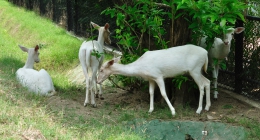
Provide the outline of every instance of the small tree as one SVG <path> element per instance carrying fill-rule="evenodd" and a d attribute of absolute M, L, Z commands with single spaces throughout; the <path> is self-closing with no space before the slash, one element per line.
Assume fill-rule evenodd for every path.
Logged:
<path fill-rule="evenodd" d="M 165 49 L 169 46 L 183 45 L 182 43 L 188 43 L 197 44 L 203 35 L 208 36 L 207 41 L 208 50 L 212 45 L 215 37 L 222 37 L 227 28 L 234 26 L 237 19 L 244 21 L 243 11 L 246 7 L 246 5 L 238 0 L 172 0 L 168 1 L 164 0 L 160 1 L 146 0 L 133 0 L 135 1 L 127 2 L 121 5 L 116 5 L 112 8 L 107 9 L 102 13 L 109 15 L 113 18 L 115 17 L 118 28 L 115 37 L 119 40 L 118 44 L 120 47 L 123 54 L 122 63 L 129 63 L 134 61 L 146 51 L 156 49 Z M 124 81 L 128 85 L 136 83 L 136 79 L 127 77 Z M 174 81 L 177 82 L 179 89 L 185 78 L 181 77 L 176 77 Z M 183 31 L 185 27 L 190 30 L 185 29 L 185 31 L 180 33 L 185 36 L 180 35 L 178 31 Z M 186 40 L 179 43 L 173 40 Z M 182 20 L 183 26 L 178 27 L 178 26 Z M 188 28 L 184 24 L 188 22 L 189 23 Z M 186 19 L 185 23 L 182 19 Z M 146 40 L 147 35 L 149 41 Z M 166 35 L 170 36 L 169 39 Z"/>
<path fill-rule="evenodd" d="M 118 45 L 122 52 L 123 56 L 121 62 L 125 64 L 135 61 L 138 58 L 146 51 L 149 50 L 160 49 L 164 49 L 168 47 L 167 42 L 165 38 L 166 31 L 163 27 L 163 23 L 165 19 L 167 13 L 160 7 L 159 7 L 153 2 L 149 0 L 136 0 L 131 2 L 127 2 L 121 5 L 115 5 L 114 8 L 109 8 L 102 12 L 107 15 L 109 14 L 112 18 L 116 17 L 116 23 L 118 27 L 115 31 L 116 31 L 115 37 L 118 41 Z M 120 77 L 126 85 L 129 85 L 133 87 L 137 87 L 141 85 L 141 83 L 136 81 L 136 78 L 128 77 Z"/>

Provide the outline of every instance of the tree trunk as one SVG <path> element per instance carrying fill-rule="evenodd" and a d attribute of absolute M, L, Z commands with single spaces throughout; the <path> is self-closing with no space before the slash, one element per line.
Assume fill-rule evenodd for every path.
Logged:
<path fill-rule="evenodd" d="M 190 80 L 186 82 L 183 83 L 180 89 L 174 86 L 174 83 L 172 81 L 173 78 L 168 78 L 166 79 L 165 80 L 165 84 L 167 95 L 171 102 L 171 103 L 175 105 L 180 104 L 184 106 L 189 105 L 197 105 L 198 103 L 198 90 L 191 88 L 191 84 Z M 172 25 L 168 27 L 170 30 L 169 34 L 168 34 L 170 42 L 169 41 L 169 46 L 172 47 L 188 44 L 191 40 L 191 30 L 188 28 L 189 24 L 187 20 L 183 17 L 179 17 L 178 19 L 174 20 L 174 22 L 171 21 Z M 155 93 L 155 99 L 161 103 L 165 104 L 164 100 L 161 96 L 159 88 L 156 88 Z"/>

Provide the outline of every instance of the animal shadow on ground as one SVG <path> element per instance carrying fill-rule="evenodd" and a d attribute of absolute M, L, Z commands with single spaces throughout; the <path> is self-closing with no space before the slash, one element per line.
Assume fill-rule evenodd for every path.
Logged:
<path fill-rule="evenodd" d="M 17 59 L 11 56 L 4 56 L 6 57 L 2 57 L 0 60 L 0 66 L 3 66 L 7 69 L 5 70 L 15 70 L 15 71 L 23 66 L 25 62 L 25 60 L 23 61 Z M 2 68 L 4 67 L 0 67 Z"/>

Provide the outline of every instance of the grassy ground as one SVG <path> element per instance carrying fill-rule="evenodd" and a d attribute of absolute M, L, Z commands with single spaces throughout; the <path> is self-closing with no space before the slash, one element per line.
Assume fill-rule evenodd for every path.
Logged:
<path fill-rule="evenodd" d="M 168 120 L 171 119 L 171 115 L 167 107 L 160 107 L 156 106 L 156 112 L 152 115 L 148 115 L 146 110 L 142 108 L 139 110 L 133 110 L 125 104 L 118 104 L 112 105 L 106 102 L 102 108 L 95 109 L 93 117 L 86 117 L 86 111 L 82 115 L 77 112 L 79 106 L 72 108 L 61 107 L 56 110 L 48 108 L 47 104 L 50 99 L 46 97 L 40 97 L 30 93 L 19 85 L 15 79 L 15 74 L 16 70 L 24 65 L 27 55 L 19 49 L 18 44 L 33 48 L 37 44 L 41 45 L 40 54 L 41 63 L 35 65 L 36 70 L 43 68 L 48 71 L 53 79 L 54 84 L 57 91 L 57 96 L 65 100 L 78 100 L 79 97 L 83 97 L 84 89 L 70 83 L 66 77 L 67 71 L 78 65 L 78 50 L 82 41 L 68 35 L 65 30 L 59 27 L 47 19 L 41 17 L 34 13 L 12 5 L 4 0 L 0 0 L 0 79 L 0 139 L 60 139 L 64 140 L 79 139 L 105 139 L 112 140 L 116 139 L 120 140 L 130 139 L 135 140 L 145 138 L 131 132 L 124 127 L 124 122 L 135 118 L 156 119 Z M 238 121 L 231 118 L 226 118 L 225 122 L 243 126 L 247 128 L 249 139 L 258 139 L 260 136 L 260 127 L 259 122 L 244 118 Z M 190 108 L 182 109 L 177 107 L 175 112 L 179 112 L 175 119 L 185 119 L 186 116 L 194 116 L 194 111 Z M 80 107 L 83 106 L 83 102 L 80 102 Z M 145 108 L 149 108 L 146 103 Z M 86 108 L 81 110 L 87 110 Z"/>
<path fill-rule="evenodd" d="M 1 19 L 0 26 L 0 106 L 0 139 L 30 139 L 34 138 L 45 139 L 69 139 L 67 140 L 76 139 L 141 139 L 140 137 L 125 131 L 123 127 L 119 125 L 115 126 L 103 125 L 97 120 L 93 119 L 91 126 L 85 122 L 76 121 L 74 122 L 79 124 L 70 125 L 74 121 L 67 120 L 62 115 L 62 110 L 55 112 L 47 109 L 45 104 L 46 98 L 40 97 L 29 93 L 16 82 L 15 77 L 16 70 L 24 65 L 27 55 L 19 49 L 18 44 L 33 48 L 37 44 L 41 45 L 40 54 L 41 63 L 35 65 L 35 69 L 39 69 L 44 68 L 49 72 L 53 80 L 55 87 L 59 94 L 65 98 L 68 97 L 72 97 L 82 93 L 84 91 L 78 91 L 77 87 L 69 83 L 67 78 L 64 76 L 68 70 L 78 64 L 78 50 L 82 41 L 68 35 L 65 30 L 59 27 L 47 19 L 43 18 L 32 12 L 14 6 L 3 0 L 0 0 L 0 15 Z M 69 114 L 73 116 L 78 114 Z M 107 134 L 113 134 L 108 137 Z"/>

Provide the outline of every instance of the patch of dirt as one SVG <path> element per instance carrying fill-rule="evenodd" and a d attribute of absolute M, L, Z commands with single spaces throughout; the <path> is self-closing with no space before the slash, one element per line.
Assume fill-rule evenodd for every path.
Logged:
<path fill-rule="evenodd" d="M 85 95 L 85 91 L 79 96 L 75 98 L 71 99 L 63 99 L 59 96 L 53 96 L 48 99 L 47 104 L 48 107 L 55 111 L 60 111 L 66 109 L 73 109 L 74 113 L 78 115 L 79 116 L 83 116 L 87 118 L 91 118 L 95 117 L 100 114 L 98 113 L 104 111 L 108 112 L 104 114 L 109 114 L 109 112 L 111 112 L 118 113 L 117 108 L 136 110 L 147 109 L 148 112 L 149 106 L 149 94 L 137 93 L 129 93 L 126 91 L 119 89 L 111 87 L 106 87 L 103 88 L 104 95 L 103 93 L 104 100 L 98 99 L 100 98 L 95 98 L 95 99 L 97 106 L 98 107 L 94 108 L 89 105 L 85 107 L 84 108 Z"/>
<path fill-rule="evenodd" d="M 65 98 L 67 99 L 62 99 L 59 95 L 53 96 L 48 99 L 48 107 L 54 111 L 63 111 L 64 115 L 68 115 L 65 110 L 72 110 L 77 116 L 81 116 L 87 118 L 100 117 L 100 113 L 116 115 L 121 113 L 118 108 L 123 110 L 144 111 L 148 113 L 150 99 L 148 90 L 144 92 L 140 91 L 133 92 L 129 92 L 113 87 L 107 82 L 103 88 L 103 93 L 104 100 L 96 98 L 97 109 L 90 106 L 84 107 L 83 105 L 85 98 L 85 87 L 81 95 L 72 99 Z M 209 112 L 202 111 L 201 115 L 197 115 L 196 112 L 199 101 L 197 101 L 197 105 L 193 106 L 190 106 L 191 108 L 188 115 L 184 115 L 182 109 L 183 104 L 177 104 L 178 102 L 172 105 L 175 107 L 177 116 L 172 119 L 199 121 L 219 121 L 234 122 L 234 120 L 238 120 L 241 118 L 247 118 L 259 121 L 260 123 L 260 110 L 242 101 L 235 98 L 224 92 L 224 90 L 219 90 L 219 97 L 217 101 L 213 100 L 213 95 L 211 95 L 211 106 Z M 70 71 L 68 74 L 71 80 L 79 85 L 83 85 L 84 88 L 84 76 L 82 71 L 80 71 L 81 67 L 77 66 L 74 71 Z M 157 112 L 160 108 L 162 106 L 168 109 L 166 102 L 163 102 L 161 106 L 159 102 L 155 103 L 154 113 L 150 114 L 156 116 Z M 202 106 L 205 107 L 205 101 Z"/>
<path fill-rule="evenodd" d="M 244 102 L 237 99 L 236 99 L 228 94 L 220 91 L 219 93 L 220 93 L 218 97 L 220 98 L 216 101 L 215 101 L 211 98 L 212 105 L 209 112 L 208 111 L 208 115 L 210 115 L 215 119 L 217 120 L 223 118 L 231 118 L 236 120 L 245 117 L 251 119 L 258 120 L 260 123 L 260 114 L 259 109 L 252 106 Z"/>
<path fill-rule="evenodd" d="M 135 93 L 129 93 L 126 91 L 112 87 L 104 87 L 104 92 L 103 96 L 105 99 L 103 100 L 96 98 L 97 108 L 94 108 L 90 106 L 84 107 L 83 105 L 85 98 L 84 92 L 83 94 L 75 99 L 63 99 L 58 96 L 53 96 L 48 99 L 48 105 L 52 110 L 56 111 L 60 111 L 66 109 L 73 109 L 75 114 L 79 116 L 84 116 L 84 118 L 91 118 L 99 116 L 101 112 L 106 112 L 103 114 L 110 114 L 111 112 L 116 113 L 121 113 L 117 109 L 118 106 L 124 110 L 127 110 L 125 109 L 137 111 L 143 110 L 148 112 L 149 108 L 149 95 L 147 90 L 147 93 L 143 93 L 139 91 Z M 212 105 L 208 112 L 204 111 L 200 115 L 196 115 L 197 106 L 191 106 L 191 110 L 193 115 L 177 118 L 176 119 L 188 120 L 199 121 L 216 121 L 218 122 L 222 120 L 230 120 L 232 123 L 232 119 L 237 120 L 245 117 L 251 119 L 260 121 L 260 113 L 259 109 L 253 107 L 246 103 L 240 101 L 223 92 L 220 92 L 218 101 L 211 100 Z M 182 105 L 174 104 L 173 106 L 175 107 L 177 115 L 182 116 L 178 110 L 181 110 Z M 155 106 L 154 112 L 159 109 L 158 106 L 158 101 Z M 164 108 L 168 108 L 167 104 L 163 103 Z M 64 110 L 64 116 L 66 113 Z"/>
<path fill-rule="evenodd" d="M 39 130 L 31 128 L 29 128 L 29 129 L 25 131 L 22 133 L 22 138 L 23 136 L 24 140 L 46 140 L 46 139 Z"/>

